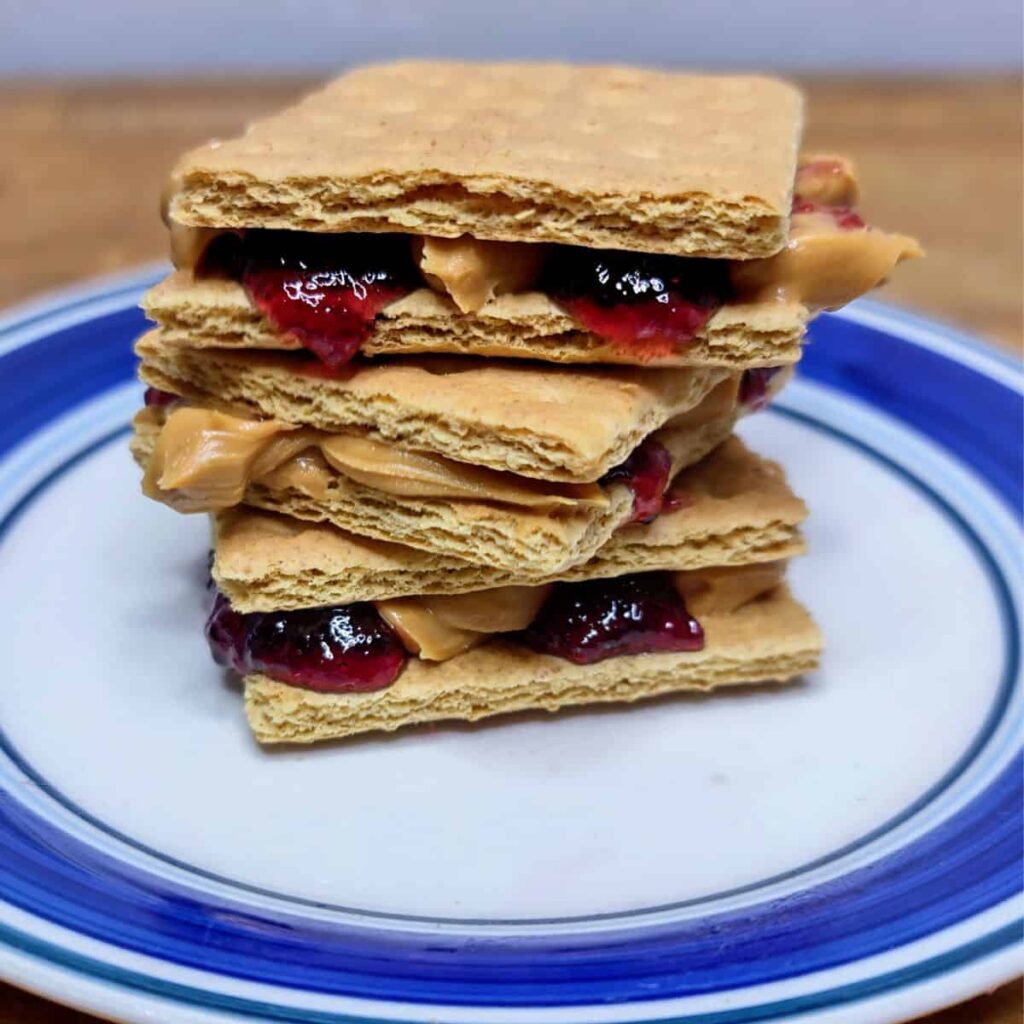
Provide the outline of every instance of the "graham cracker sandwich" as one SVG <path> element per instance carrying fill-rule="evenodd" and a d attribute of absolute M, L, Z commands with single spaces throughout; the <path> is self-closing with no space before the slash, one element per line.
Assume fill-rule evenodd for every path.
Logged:
<path fill-rule="evenodd" d="M 253 734 L 262 743 L 308 743 L 444 720 L 474 721 L 494 715 L 613 702 L 626 703 L 673 693 L 706 692 L 723 686 L 788 682 L 817 668 L 822 638 L 812 619 L 777 578 L 760 568 L 752 572 L 722 609 L 694 617 L 679 596 L 681 586 L 714 591 L 713 574 L 644 574 L 554 586 L 529 624 L 476 645 L 446 660 L 432 661 L 410 651 L 417 641 L 389 626 L 385 614 L 369 604 L 249 617 L 214 609 L 208 634 L 220 661 L 243 674 L 246 715 Z M 302 669 L 288 681 L 283 677 L 326 632 L 349 651 L 368 650 L 359 678 L 373 682 L 358 689 L 336 690 L 324 679 L 321 689 L 301 684 Z M 248 656 L 234 662 L 232 641 L 222 639 L 221 629 L 248 650 Z M 274 649 L 261 637 L 294 635 L 294 643 Z M 739 592 L 768 588 L 729 611 Z M 522 619 L 509 617 L 504 624 L 520 625 Z"/>
<path fill-rule="evenodd" d="M 217 662 L 244 676 L 247 714 L 256 737 L 263 742 L 307 742 L 443 719 L 471 720 L 504 712 L 607 701 L 630 701 L 664 693 L 742 683 L 788 680 L 815 667 L 822 643 L 816 627 L 785 586 L 786 561 L 804 550 L 798 527 L 806 509 L 787 487 L 779 469 L 732 440 L 681 477 L 687 499 L 653 526 L 624 530 L 590 561 L 555 577 L 535 578 L 490 570 L 250 510 L 239 509 L 216 516 L 212 575 L 216 588 L 206 634 Z"/>
<path fill-rule="evenodd" d="M 352 534 L 326 524 L 305 522 L 242 505 L 214 514 L 215 557 L 210 571 L 215 584 L 240 612 L 286 610 L 363 601 L 387 600 L 409 594 L 432 595 L 463 594 L 526 583 L 536 586 L 558 582 L 595 579 L 635 572 L 700 569 L 785 561 L 805 551 L 799 528 L 808 513 L 805 504 L 790 490 L 780 466 L 750 451 L 735 435 L 696 464 L 676 475 L 666 499 L 666 510 L 651 523 L 621 527 L 590 559 L 550 575 L 531 576 L 522 570 L 468 562 L 441 554 Z"/>
<path fill-rule="evenodd" d="M 165 207 L 177 271 L 145 297 L 144 307 L 173 344 L 231 348 L 308 349 L 334 369 L 354 358 L 429 353 L 464 354 L 561 362 L 723 366 L 739 369 L 796 362 L 808 317 L 817 309 L 841 304 L 882 282 L 900 260 L 918 253 L 913 240 L 868 228 L 852 208 L 858 193 L 851 165 L 839 157 L 798 157 L 803 101 L 794 86 L 767 77 L 643 71 L 618 67 L 402 62 L 352 70 L 289 109 L 255 123 L 240 137 L 203 146 L 183 156 L 168 184 Z"/>
<path fill-rule="evenodd" d="M 401 407 L 399 388 L 384 392 L 398 410 L 388 407 L 388 420 L 409 430 L 396 438 L 322 418 L 314 428 L 274 418 L 254 419 L 247 411 L 216 404 L 239 393 L 223 387 L 200 393 L 172 380 L 185 397 L 164 391 L 150 393 L 151 403 L 136 416 L 133 450 L 144 471 L 143 491 L 183 512 L 217 511 L 244 504 L 307 521 L 328 523 L 356 535 L 395 543 L 482 566 L 533 576 L 557 573 L 592 557 L 617 531 L 631 523 L 651 523 L 671 501 L 669 486 L 679 471 L 699 461 L 729 436 L 739 416 L 763 403 L 784 381 L 785 373 L 746 379 L 730 374 L 704 391 L 715 375 L 686 383 L 681 404 L 697 403 L 678 413 L 665 399 L 676 391 L 638 389 L 635 378 L 620 375 L 586 380 L 603 399 L 592 413 L 562 374 L 549 397 L 512 403 L 491 429 L 477 416 L 475 437 L 467 418 L 492 408 L 481 388 L 452 390 L 447 433 L 457 443 L 431 445 L 427 413 Z M 150 370 L 148 361 L 142 368 L 143 378 L 167 387 L 171 379 Z M 458 384 L 475 372 L 485 381 L 490 367 L 440 378 Z M 500 459 L 495 444 L 484 449 L 484 440 L 510 439 Z M 646 432 L 636 429 L 638 405 L 649 417 Z M 550 399 L 550 415 L 538 416 L 537 407 Z M 447 404 L 444 395 L 432 394 L 439 410 Z M 549 468 L 556 455 L 561 468 Z M 544 452 L 552 456 L 539 467 Z"/>

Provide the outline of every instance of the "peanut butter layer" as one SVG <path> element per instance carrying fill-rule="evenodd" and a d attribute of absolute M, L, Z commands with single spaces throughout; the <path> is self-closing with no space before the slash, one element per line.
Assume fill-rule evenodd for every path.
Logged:
<path fill-rule="evenodd" d="M 445 661 L 502 633 L 516 632 L 529 626 L 551 591 L 551 585 L 527 586 L 513 585 L 459 595 L 423 596 L 394 599 L 377 603 L 377 611 L 395 630 L 408 651 L 427 661 Z M 692 614 L 700 616 L 729 614 L 782 584 L 786 563 L 773 562 L 754 566 L 743 565 L 672 573 L 673 581 Z"/>
<path fill-rule="evenodd" d="M 554 508 L 534 508 L 497 503 L 393 494 L 360 483 L 341 473 L 332 474 L 321 491 L 322 476 L 316 471 L 307 476 L 301 461 L 280 476 L 273 472 L 260 482 L 251 482 L 242 497 L 246 504 L 303 520 L 328 523 L 354 534 L 396 543 L 498 570 L 532 576 L 556 573 L 591 557 L 632 515 L 633 495 L 622 483 L 606 489 L 606 500 L 576 502 Z M 687 429 L 665 429 L 675 465 L 682 467 L 696 462 L 729 436 L 736 417 L 731 412 Z M 132 451 L 145 470 L 156 444 L 160 428 L 144 413 L 136 419 Z"/>
<path fill-rule="evenodd" d="M 805 505 L 789 490 L 780 467 L 751 453 L 736 436 L 676 477 L 670 492 L 679 505 L 649 524 L 620 528 L 586 561 L 553 574 L 531 576 L 525 565 L 502 568 L 492 564 L 474 564 L 446 555 L 359 536 L 325 525 L 307 523 L 242 507 L 216 516 L 214 580 L 236 608 L 244 612 L 282 610 L 423 595 L 461 594 L 527 582 L 536 585 L 558 581 L 589 579 L 650 570 L 685 570 L 776 561 L 790 558 L 804 550 L 798 527 L 807 514 Z"/>
<path fill-rule="evenodd" d="M 456 461 L 545 480 L 578 483 L 594 482 L 625 458 L 641 440 L 672 419 L 693 408 L 729 374 L 721 368 L 645 369 L 629 367 L 575 368 L 463 358 L 424 357 L 353 366 L 347 376 L 326 375 L 317 364 L 302 356 L 190 348 L 167 342 L 157 330 L 144 335 L 135 348 L 143 360 L 139 373 L 145 383 L 204 404 L 230 408 L 248 415 L 307 425 L 328 432 L 356 435 L 444 456 Z"/>
<path fill-rule="evenodd" d="M 309 743 L 379 730 L 388 731 L 423 722 L 450 720 L 474 721 L 488 716 L 526 710 L 555 711 L 563 707 L 603 702 L 630 702 L 669 693 L 691 691 L 704 692 L 720 686 L 790 680 L 817 667 L 823 639 L 807 612 L 782 587 L 730 614 L 710 614 L 703 622 L 706 643 L 702 651 L 615 657 L 584 667 L 495 639 L 439 664 L 413 659 L 392 686 L 367 694 L 322 694 L 274 681 L 259 674 L 245 678 L 246 715 L 255 737 L 262 743 Z"/>
<path fill-rule="evenodd" d="M 178 405 L 168 408 L 145 408 L 139 412 L 139 424 L 159 432 L 142 480 L 144 493 L 184 513 L 214 511 L 240 504 L 250 484 L 303 490 L 312 497 L 324 497 L 334 476 L 341 475 L 361 485 L 399 497 L 484 502 L 555 513 L 569 509 L 606 508 L 609 503 L 606 491 L 597 484 L 564 484 L 533 479 L 471 465 L 355 435 L 327 433 L 275 420 L 253 420 L 198 406 Z M 687 460 L 692 432 L 718 419 L 736 416 L 739 378 L 724 379 L 696 408 L 681 414 L 652 436 L 668 450 L 675 471 Z"/>
<path fill-rule="evenodd" d="M 793 213 L 789 243 L 781 252 L 771 257 L 734 264 L 732 270 L 733 284 L 755 304 L 776 301 L 786 305 L 798 303 L 809 310 L 836 309 L 873 289 L 885 281 L 900 262 L 923 255 L 917 242 L 910 237 L 870 228 L 842 228 L 828 212 Z"/>
<path fill-rule="evenodd" d="M 544 256 L 543 247 L 516 242 L 489 242 L 465 235 L 452 239 L 429 236 L 418 240 L 419 267 L 427 282 L 437 291 L 449 295 L 461 312 L 475 312 L 498 295 L 529 291 L 536 282 Z"/>
<path fill-rule="evenodd" d="M 551 585 L 528 586 L 510 585 L 461 595 L 419 596 L 376 602 L 377 611 L 393 628 L 408 651 L 422 660 L 435 662 L 446 661 L 503 633 L 516 632 L 528 628 L 551 592 Z M 727 615 L 782 585 L 786 567 L 784 561 L 758 564 L 672 572 L 672 579 L 689 612 L 699 618 L 714 615 Z"/>
<path fill-rule="evenodd" d="M 568 243 L 587 246 L 729 258 L 767 257 L 785 244 L 790 195 L 802 122 L 802 100 L 793 86 L 768 78 L 667 73 L 619 67 L 576 67 L 558 64 L 473 64 L 409 61 L 353 70 L 284 112 L 254 123 L 242 137 L 198 148 L 182 158 L 174 172 L 168 214 L 182 224 L 211 227 L 261 227 L 340 231 L 403 231 L 446 238 L 468 233 L 485 240 Z"/>

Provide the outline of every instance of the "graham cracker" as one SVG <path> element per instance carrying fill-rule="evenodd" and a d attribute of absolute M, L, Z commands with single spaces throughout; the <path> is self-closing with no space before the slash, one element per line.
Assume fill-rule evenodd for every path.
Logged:
<path fill-rule="evenodd" d="M 633 495 L 623 484 L 609 487 L 607 506 L 572 508 L 560 514 L 496 504 L 400 496 L 368 487 L 340 474 L 332 478 L 325 495 L 314 497 L 295 488 L 275 489 L 252 483 L 245 491 L 244 504 L 300 520 L 328 523 L 352 534 L 394 542 L 479 565 L 530 575 L 554 574 L 591 557 L 631 516 Z M 736 418 L 731 414 L 710 421 L 682 435 L 673 429 L 673 463 L 680 468 L 698 461 L 730 435 Z M 137 461 L 145 468 L 159 429 L 144 409 L 136 418 L 132 449 Z"/>
<path fill-rule="evenodd" d="M 784 246 L 803 114 L 800 93 L 791 85 L 766 77 L 672 73 L 621 67 L 532 63 L 502 64 L 406 61 L 354 69 L 282 113 L 254 122 L 241 137 L 211 143 L 186 154 L 175 168 L 169 215 L 183 224 L 214 227 L 258 227 L 330 231 L 397 231 L 452 237 L 468 232 L 482 239 L 542 242 L 737 259 L 768 256 Z"/>
<path fill-rule="evenodd" d="M 593 482 L 626 458 L 642 439 L 673 418 L 695 407 L 729 372 L 713 367 L 654 369 L 627 367 L 572 367 L 464 357 L 423 356 L 394 361 L 353 364 L 348 376 L 327 375 L 316 361 L 296 354 L 196 348 L 168 342 L 157 330 L 142 336 L 135 349 L 143 361 L 139 374 L 146 383 L 202 403 L 224 405 L 253 414 L 339 433 L 356 433 L 469 463 L 550 481 Z"/>
<path fill-rule="evenodd" d="M 320 693 L 277 682 L 257 673 L 245 679 L 245 709 L 251 729 L 261 743 L 309 743 L 375 731 L 391 731 L 418 723 L 446 720 L 475 721 L 489 716 L 529 710 L 556 711 L 563 707 L 604 702 L 631 702 L 670 693 L 707 690 L 728 685 L 787 681 L 816 668 L 823 643 L 817 626 L 783 586 L 728 615 L 709 616 L 702 622 L 707 643 L 700 652 L 621 656 L 584 666 L 534 652 L 505 640 L 493 640 L 440 664 L 411 659 L 394 685 L 374 692 L 343 694 Z"/>
<path fill-rule="evenodd" d="M 490 565 L 476 565 L 445 555 L 354 535 L 327 525 L 316 525 L 243 507 L 217 514 L 215 521 L 215 557 L 211 573 L 218 586 L 240 612 L 285 610 L 409 596 L 464 593 L 509 585 L 582 580 L 650 570 L 685 570 L 787 559 L 803 552 L 804 544 L 798 528 L 806 516 L 806 506 L 788 488 L 780 467 L 751 453 L 739 438 L 733 436 L 699 463 L 680 473 L 671 491 L 680 498 L 681 508 L 663 513 L 654 523 L 620 528 L 589 560 L 553 574 L 531 577 L 520 568 L 505 569 Z"/>
<path fill-rule="evenodd" d="M 529 292 L 497 296 L 476 313 L 462 313 L 450 298 L 423 287 L 385 308 L 360 351 L 367 357 L 437 353 L 541 360 L 556 363 L 642 364 L 649 366 L 719 366 L 737 369 L 797 362 L 809 312 L 802 304 L 782 302 L 732 303 L 718 309 L 689 345 L 669 355 L 644 358 L 583 329 L 543 292 Z M 183 346 L 277 350 L 299 350 L 302 345 L 272 328 L 236 281 L 195 277 L 190 270 L 178 270 L 148 292 L 142 302 L 146 314 L 160 325 L 163 339 Z"/>

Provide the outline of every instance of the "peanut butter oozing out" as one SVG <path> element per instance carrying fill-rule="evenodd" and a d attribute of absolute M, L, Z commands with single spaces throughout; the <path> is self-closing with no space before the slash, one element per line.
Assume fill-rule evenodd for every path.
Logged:
<path fill-rule="evenodd" d="M 445 661 L 487 640 L 490 635 L 521 630 L 529 625 L 552 589 L 551 585 L 534 586 L 510 586 L 458 595 L 412 597 L 376 602 L 377 610 L 396 631 L 409 652 L 426 661 Z M 784 578 L 785 561 L 750 565 L 704 569 L 673 573 L 673 580 L 690 613 L 697 617 L 728 614 L 778 586 Z"/>
<path fill-rule="evenodd" d="M 364 485 L 397 496 L 490 502 L 546 511 L 608 506 L 608 497 L 598 484 L 578 484 L 538 481 L 352 435 L 334 435 L 273 420 L 249 420 L 198 407 L 179 406 L 166 415 L 143 480 L 144 493 L 183 512 L 211 511 L 239 505 L 250 482 L 278 488 L 293 487 L 313 497 L 322 497 L 332 479 L 339 474 Z M 159 415 L 159 410 L 145 410 L 141 415 Z"/>
<path fill-rule="evenodd" d="M 882 283 L 901 260 L 919 256 L 923 253 L 914 239 L 872 228 L 842 228 L 828 212 L 795 212 L 791 217 L 790 239 L 787 247 L 773 257 L 733 263 L 731 276 L 738 293 L 748 301 L 799 302 L 813 310 L 838 308 Z M 810 154 L 800 157 L 794 188 L 794 199 L 827 207 L 852 207 L 860 196 L 852 163 L 842 156 Z"/>
<path fill-rule="evenodd" d="M 526 291 L 537 281 L 545 246 L 527 243 L 483 241 L 467 235 L 454 238 L 425 237 L 416 241 L 420 269 L 431 287 L 449 295 L 462 312 L 475 312 L 497 295 Z"/>
<path fill-rule="evenodd" d="M 829 214 L 811 212 L 792 214 L 789 244 L 774 257 L 734 263 L 731 272 L 734 287 L 749 302 L 799 302 L 813 310 L 838 308 L 881 284 L 901 260 L 920 256 L 922 252 L 915 239 L 870 228 L 840 228 Z"/>
<path fill-rule="evenodd" d="M 184 513 L 221 510 L 241 503 L 248 485 L 257 483 L 275 490 L 293 488 L 315 499 L 323 499 L 333 479 L 340 475 L 369 488 L 404 498 L 460 500 L 503 505 L 557 514 L 607 508 L 611 499 L 599 483 L 568 483 L 540 480 L 456 461 L 452 459 L 354 435 L 328 433 L 275 420 L 252 420 L 205 408 L 182 405 L 165 410 L 148 407 L 137 414 L 161 428 L 143 479 L 143 493 Z M 736 413 L 739 374 L 725 378 L 697 406 L 666 423 L 656 435 L 672 454 L 685 435 L 712 420 Z"/>
<path fill-rule="evenodd" d="M 229 233 L 238 233 L 226 229 L 190 226 L 174 220 L 170 214 L 171 202 L 181 189 L 181 181 L 175 176 L 171 176 L 165 183 L 160 196 L 160 215 L 169 232 L 170 252 L 173 265 L 178 269 L 195 269 L 208 245 L 219 235 Z"/>

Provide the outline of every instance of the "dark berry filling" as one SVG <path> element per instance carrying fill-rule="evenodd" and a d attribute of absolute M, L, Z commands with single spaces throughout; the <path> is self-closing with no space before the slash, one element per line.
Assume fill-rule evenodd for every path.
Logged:
<path fill-rule="evenodd" d="M 297 341 L 333 370 L 349 362 L 372 332 L 374 321 L 383 308 L 420 285 L 409 237 L 397 234 L 317 233 L 259 230 L 240 236 L 222 235 L 208 249 L 200 265 L 200 273 L 224 273 L 242 282 L 252 302 L 279 332 Z"/>
<path fill-rule="evenodd" d="M 144 394 L 144 404 L 148 407 L 165 408 L 180 400 L 180 396 L 159 389 L 154 387 L 147 387 Z"/>
<path fill-rule="evenodd" d="M 866 228 L 866 224 L 859 214 L 849 206 L 835 205 L 827 205 L 808 200 L 796 198 L 791 209 L 794 214 L 805 213 L 821 213 L 830 216 L 839 228 L 849 230 Z"/>
<path fill-rule="evenodd" d="M 668 573 L 654 572 L 607 579 L 556 585 L 531 625 L 520 634 L 522 641 L 533 650 L 563 658 L 577 664 L 590 664 L 618 655 L 701 650 L 704 643 L 703 629 L 688 612 Z"/>
<path fill-rule="evenodd" d="M 614 250 L 597 250 L 567 246 L 553 250 L 546 261 L 541 287 L 586 329 L 635 356 L 650 358 L 669 355 L 685 348 L 730 295 L 727 261 L 655 255 Z"/>
<path fill-rule="evenodd" d="M 775 376 L 781 372 L 781 367 L 748 368 L 742 375 L 739 388 L 738 401 L 750 411 L 757 411 L 764 408 L 769 402 L 770 383 Z"/>
<path fill-rule="evenodd" d="M 369 603 L 297 611 L 241 614 L 233 610 L 225 597 L 218 592 L 206 625 L 206 635 L 215 661 L 242 674 L 261 672 L 283 682 L 323 692 L 355 692 L 381 689 L 393 683 L 405 665 L 407 654 L 397 635 Z"/>
<path fill-rule="evenodd" d="M 624 462 L 608 471 L 601 480 L 602 485 L 623 481 L 632 491 L 634 496 L 631 523 L 650 523 L 662 512 L 664 493 L 668 484 L 672 466 L 671 456 L 665 447 L 655 440 L 648 438 L 639 445 Z"/>

